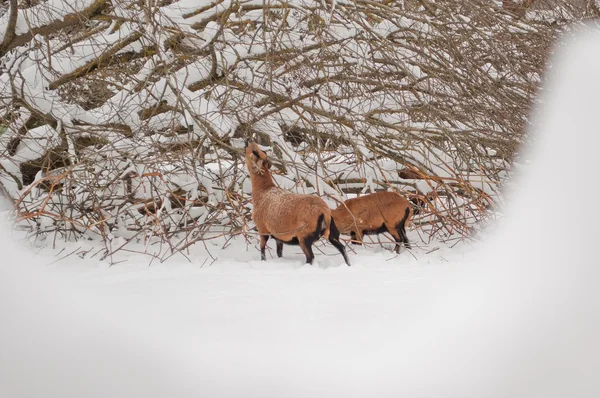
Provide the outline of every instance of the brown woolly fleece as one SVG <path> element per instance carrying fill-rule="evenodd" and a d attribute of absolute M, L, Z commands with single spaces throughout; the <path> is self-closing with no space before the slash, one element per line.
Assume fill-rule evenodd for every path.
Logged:
<path fill-rule="evenodd" d="M 378 192 L 347 200 L 331 212 L 341 234 L 351 235 L 355 243 L 362 244 L 364 234 L 376 234 L 388 232 L 392 235 L 397 243 L 396 252 L 400 249 L 399 243 L 404 243 L 406 247 L 411 248 L 405 230 L 412 216 L 412 208 L 408 200 L 395 192 Z"/>

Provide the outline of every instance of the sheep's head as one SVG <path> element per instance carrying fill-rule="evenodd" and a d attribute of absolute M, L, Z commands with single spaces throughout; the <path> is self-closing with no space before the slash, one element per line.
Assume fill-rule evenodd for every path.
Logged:
<path fill-rule="evenodd" d="M 246 139 L 245 155 L 246 153 L 246 163 L 249 171 L 251 171 L 256 174 L 263 175 L 265 172 L 265 167 L 270 170 L 271 166 L 271 163 L 266 154 L 260 148 L 255 142 Z"/>

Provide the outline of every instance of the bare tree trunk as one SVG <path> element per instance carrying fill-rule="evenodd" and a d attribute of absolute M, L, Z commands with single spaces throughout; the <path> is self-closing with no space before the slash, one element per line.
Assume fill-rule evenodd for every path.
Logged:
<path fill-rule="evenodd" d="M 6 35 L 0 49 L 0 57 L 4 55 L 10 50 L 26 43 L 32 39 L 35 35 L 39 34 L 43 36 L 48 36 L 61 30 L 68 26 L 78 23 L 85 19 L 97 14 L 107 7 L 108 3 L 106 0 L 96 0 L 86 8 L 78 11 L 76 10 L 72 13 L 64 16 L 62 20 L 59 19 L 43 26 L 36 27 L 25 33 L 20 35 L 16 35 L 16 25 L 18 13 L 17 4 L 17 0 L 10 0 L 10 17 Z"/>

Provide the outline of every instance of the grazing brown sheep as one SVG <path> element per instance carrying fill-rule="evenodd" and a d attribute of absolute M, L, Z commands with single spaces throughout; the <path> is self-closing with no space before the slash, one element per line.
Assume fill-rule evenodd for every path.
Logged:
<path fill-rule="evenodd" d="M 314 257 L 311 245 L 322 236 L 328 239 L 341 253 L 347 265 L 350 265 L 344 246 L 339 240 L 339 231 L 331 215 L 331 211 L 324 201 L 317 196 L 293 193 L 275 186 L 270 169 L 271 163 L 267 156 L 255 142 L 246 141 L 245 153 L 246 157 L 246 164 L 251 177 L 252 187 L 253 219 L 260 235 L 261 260 L 266 260 L 265 249 L 268 238 L 273 237 L 277 243 L 277 256 L 282 258 L 283 244 L 299 245 L 306 256 L 306 262 L 312 264 Z"/>
<path fill-rule="evenodd" d="M 363 235 L 389 232 L 394 238 L 396 242 L 395 252 L 399 253 L 401 242 L 409 249 L 411 248 L 405 229 L 412 216 L 412 208 L 407 199 L 394 192 L 378 192 L 346 200 L 331 213 L 342 234 L 351 235 L 354 244 L 362 244 Z"/>

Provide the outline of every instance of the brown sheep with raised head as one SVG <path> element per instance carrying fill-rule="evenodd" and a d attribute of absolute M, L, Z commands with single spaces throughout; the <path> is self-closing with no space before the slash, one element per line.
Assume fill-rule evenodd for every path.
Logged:
<path fill-rule="evenodd" d="M 313 243 L 323 236 L 329 240 L 341 253 L 347 265 L 350 265 L 344 246 L 339 240 L 340 233 L 331 215 L 331 211 L 324 201 L 317 196 L 294 193 L 275 186 L 270 169 L 271 163 L 267 156 L 256 143 L 247 140 L 245 150 L 246 164 L 251 177 L 252 189 L 253 219 L 260 235 L 261 260 L 266 260 L 265 250 L 268 239 L 272 237 L 277 241 L 277 256 L 282 258 L 283 244 L 299 245 L 306 256 L 306 262 L 312 264 L 314 257 L 312 249 Z"/>
<path fill-rule="evenodd" d="M 399 254 L 400 244 L 404 244 L 407 249 L 411 248 L 406 232 L 406 228 L 412 216 L 412 208 L 408 200 L 395 192 L 377 192 L 347 200 L 332 211 L 332 215 L 336 222 L 341 234 L 351 235 L 353 243 L 362 245 L 363 235 L 376 234 L 388 232 L 393 236 L 396 242 L 395 252 Z"/>

